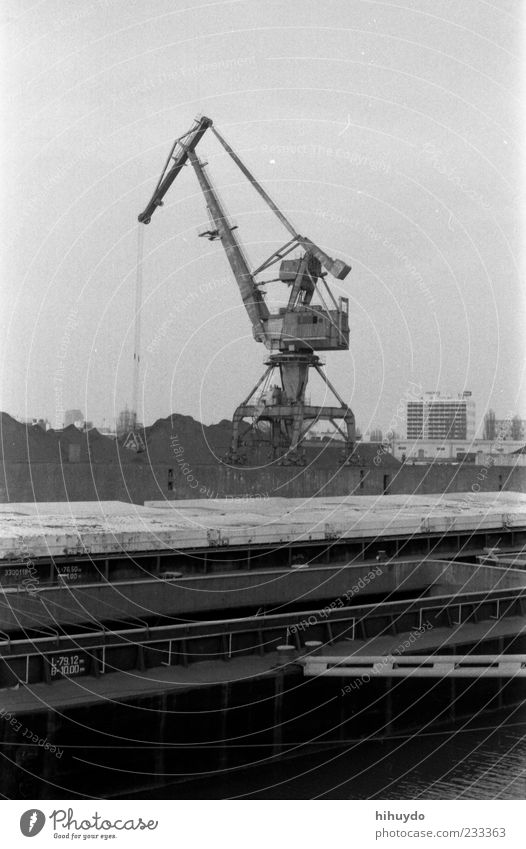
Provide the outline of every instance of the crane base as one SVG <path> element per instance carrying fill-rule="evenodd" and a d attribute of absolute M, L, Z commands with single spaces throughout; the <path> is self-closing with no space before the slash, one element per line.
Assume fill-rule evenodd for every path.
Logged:
<path fill-rule="evenodd" d="M 355 453 L 355 421 L 353 412 L 343 401 L 326 376 L 318 357 L 314 353 L 290 352 L 272 355 L 267 363 L 267 370 L 246 399 L 236 410 L 233 417 L 231 449 L 225 458 L 225 462 L 234 465 L 245 465 L 247 461 L 247 445 L 250 440 L 255 447 L 268 446 L 272 459 L 280 465 L 290 465 L 301 466 L 306 464 L 305 440 L 313 425 L 320 421 L 329 421 L 342 438 L 342 464 L 354 464 L 359 461 Z M 333 406 L 317 406 L 304 403 L 309 372 L 312 367 L 317 372 L 338 404 Z M 281 387 L 275 384 L 255 398 L 257 391 L 263 383 L 269 384 L 275 369 L 279 369 Z M 248 429 L 241 434 L 241 422 L 249 423 Z"/>

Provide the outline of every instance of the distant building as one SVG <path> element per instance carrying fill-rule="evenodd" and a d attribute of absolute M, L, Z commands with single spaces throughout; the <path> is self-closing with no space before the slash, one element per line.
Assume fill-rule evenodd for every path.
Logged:
<path fill-rule="evenodd" d="M 420 462 L 424 463 L 437 462 L 470 462 L 483 464 L 486 459 L 491 457 L 493 462 L 499 466 L 502 457 L 508 457 L 524 445 L 524 441 L 502 441 L 497 438 L 493 441 L 480 439 L 472 440 L 455 439 L 451 440 L 428 440 L 424 439 L 414 440 L 393 440 L 390 444 L 391 453 L 402 462 Z"/>
<path fill-rule="evenodd" d="M 126 407 L 125 409 L 120 411 L 116 421 L 116 432 L 118 437 L 126 436 L 135 428 L 135 414 Z"/>
<path fill-rule="evenodd" d="M 383 433 L 381 429 L 375 428 L 370 431 L 369 441 L 375 443 L 383 443 Z"/>
<path fill-rule="evenodd" d="M 74 425 L 77 427 L 82 428 L 84 424 L 84 416 L 81 410 L 77 409 L 70 409 L 65 411 L 64 416 L 64 428 Z"/>
<path fill-rule="evenodd" d="M 484 426 L 483 433 L 485 439 L 492 440 L 518 441 L 526 439 L 526 420 L 521 418 L 518 414 L 506 419 L 497 419 L 494 411 L 489 409 L 484 418 Z"/>
<path fill-rule="evenodd" d="M 428 392 L 420 399 L 407 401 L 406 415 L 407 425 L 406 436 L 407 440 L 430 440 L 459 439 L 464 440 L 473 438 L 475 430 L 475 406 L 471 398 L 471 392 L 465 392 L 456 397 L 448 396 L 443 396 L 438 392 Z"/>
<path fill-rule="evenodd" d="M 116 429 L 117 437 L 121 438 L 144 427 L 143 425 L 137 421 L 137 416 L 135 412 L 131 410 L 126 406 L 119 414 L 116 423 Z"/>
<path fill-rule="evenodd" d="M 29 420 L 32 425 L 39 427 L 43 430 L 46 431 L 50 429 L 50 423 L 48 419 L 38 418 L 33 418 Z"/>
<path fill-rule="evenodd" d="M 37 417 L 26 417 L 19 415 L 18 416 L 14 416 L 15 420 L 26 425 L 37 426 L 41 429 L 45 431 L 49 430 L 51 427 L 51 423 L 47 418 Z"/>
<path fill-rule="evenodd" d="M 491 409 L 485 414 L 484 419 L 483 438 L 487 440 L 494 440 L 496 437 L 496 419 L 495 412 Z"/>
<path fill-rule="evenodd" d="M 101 426 L 96 429 L 103 435 L 110 438 L 116 438 L 117 434 L 116 435 L 116 430 L 104 425 Z"/>

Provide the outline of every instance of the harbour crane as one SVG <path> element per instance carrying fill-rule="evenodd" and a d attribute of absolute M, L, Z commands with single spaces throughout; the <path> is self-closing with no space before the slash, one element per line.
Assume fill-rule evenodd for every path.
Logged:
<path fill-rule="evenodd" d="M 265 345 L 269 353 L 264 374 L 234 412 L 231 445 L 227 460 L 234 464 L 246 462 L 244 448 L 250 433 L 262 434 L 261 423 L 265 423 L 274 457 L 284 464 L 305 464 L 304 441 L 311 427 L 318 421 L 329 421 L 344 439 L 343 463 L 355 463 L 355 421 L 353 413 L 325 374 L 318 352 L 349 350 L 349 300 L 343 296 L 335 299 L 326 281 L 327 273 L 339 280 L 345 279 L 352 268 L 340 259 L 334 259 L 308 238 L 299 234 L 216 128 L 209 117 L 197 117 L 190 131 L 175 140 L 151 198 L 144 210 L 138 217 L 139 223 L 148 224 L 181 170 L 188 162 L 193 167 L 205 199 L 211 225 L 198 235 L 221 242 L 251 323 L 255 340 Z M 237 227 L 231 223 L 203 162 L 197 156 L 196 147 L 209 129 L 227 153 L 284 226 L 290 238 L 253 271 L 236 234 Z M 310 370 L 317 372 L 337 403 L 332 406 L 317 406 L 306 402 L 306 391 Z M 273 313 L 269 309 L 262 286 L 275 282 L 285 284 L 289 290 L 286 306 Z M 279 262 L 278 278 L 262 280 L 261 275 Z M 242 432 L 241 423 L 248 420 L 250 426 Z M 290 256 L 299 249 L 300 255 Z"/>

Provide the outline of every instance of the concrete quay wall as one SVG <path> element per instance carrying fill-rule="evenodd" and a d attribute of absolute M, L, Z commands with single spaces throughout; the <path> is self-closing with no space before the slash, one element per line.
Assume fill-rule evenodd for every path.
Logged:
<path fill-rule="evenodd" d="M 187 688 L 168 688 L 118 699 L 106 699 L 56 708 L 49 706 L 22 713 L 12 710 L 1 716 L 0 737 L 4 759 L 10 764 L 3 791 L 8 798 L 27 799 L 63 798 L 65 787 L 68 797 L 81 797 L 95 786 L 102 797 L 115 795 L 128 798 L 130 793 L 181 784 L 207 773 L 211 776 L 228 768 L 256 766 L 259 771 L 284 756 L 297 757 L 329 745 L 342 746 L 361 739 L 387 739 L 405 732 L 444 727 L 473 715 L 473 703 L 489 711 L 520 703 L 523 696 L 523 681 L 494 679 L 408 680 L 374 679 L 346 695 L 344 687 L 350 679 L 325 678 L 308 679 L 295 663 L 288 668 L 219 683 L 200 684 Z M 474 646 L 462 646 L 465 651 L 497 653 L 524 650 L 524 638 L 507 640 L 487 640 Z M 168 789 L 166 798 L 173 798 L 173 789 Z"/>
<path fill-rule="evenodd" d="M 230 467 L 219 464 L 198 465 L 181 468 L 174 464 L 118 463 L 5 463 L 0 478 L 0 502 L 116 500 L 141 504 L 148 500 L 173 499 L 220 498 L 231 497 L 252 499 L 278 497 L 296 497 L 390 494 L 421 494 L 512 490 L 526 493 L 526 467 L 480 467 L 473 464 L 455 465 L 406 465 L 390 469 L 367 466 L 314 467 L 268 466 L 262 468 Z"/>

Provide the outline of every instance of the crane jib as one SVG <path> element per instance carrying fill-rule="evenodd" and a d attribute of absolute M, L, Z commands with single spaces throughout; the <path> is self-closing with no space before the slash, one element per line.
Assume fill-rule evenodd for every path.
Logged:
<path fill-rule="evenodd" d="M 179 148 L 174 156 L 170 156 L 156 189 L 145 209 L 138 217 L 138 222 L 146 224 L 150 223 L 151 218 L 158 206 L 162 205 L 164 197 L 178 175 L 186 163 L 188 158 L 188 153 L 194 150 L 196 146 L 203 136 L 208 128 L 212 125 L 212 120 L 206 117 L 202 117 L 196 121 L 196 124 L 189 133 L 184 136 L 185 141 L 179 142 Z M 171 168 L 167 170 L 169 162 L 172 157 L 174 162 Z"/>

